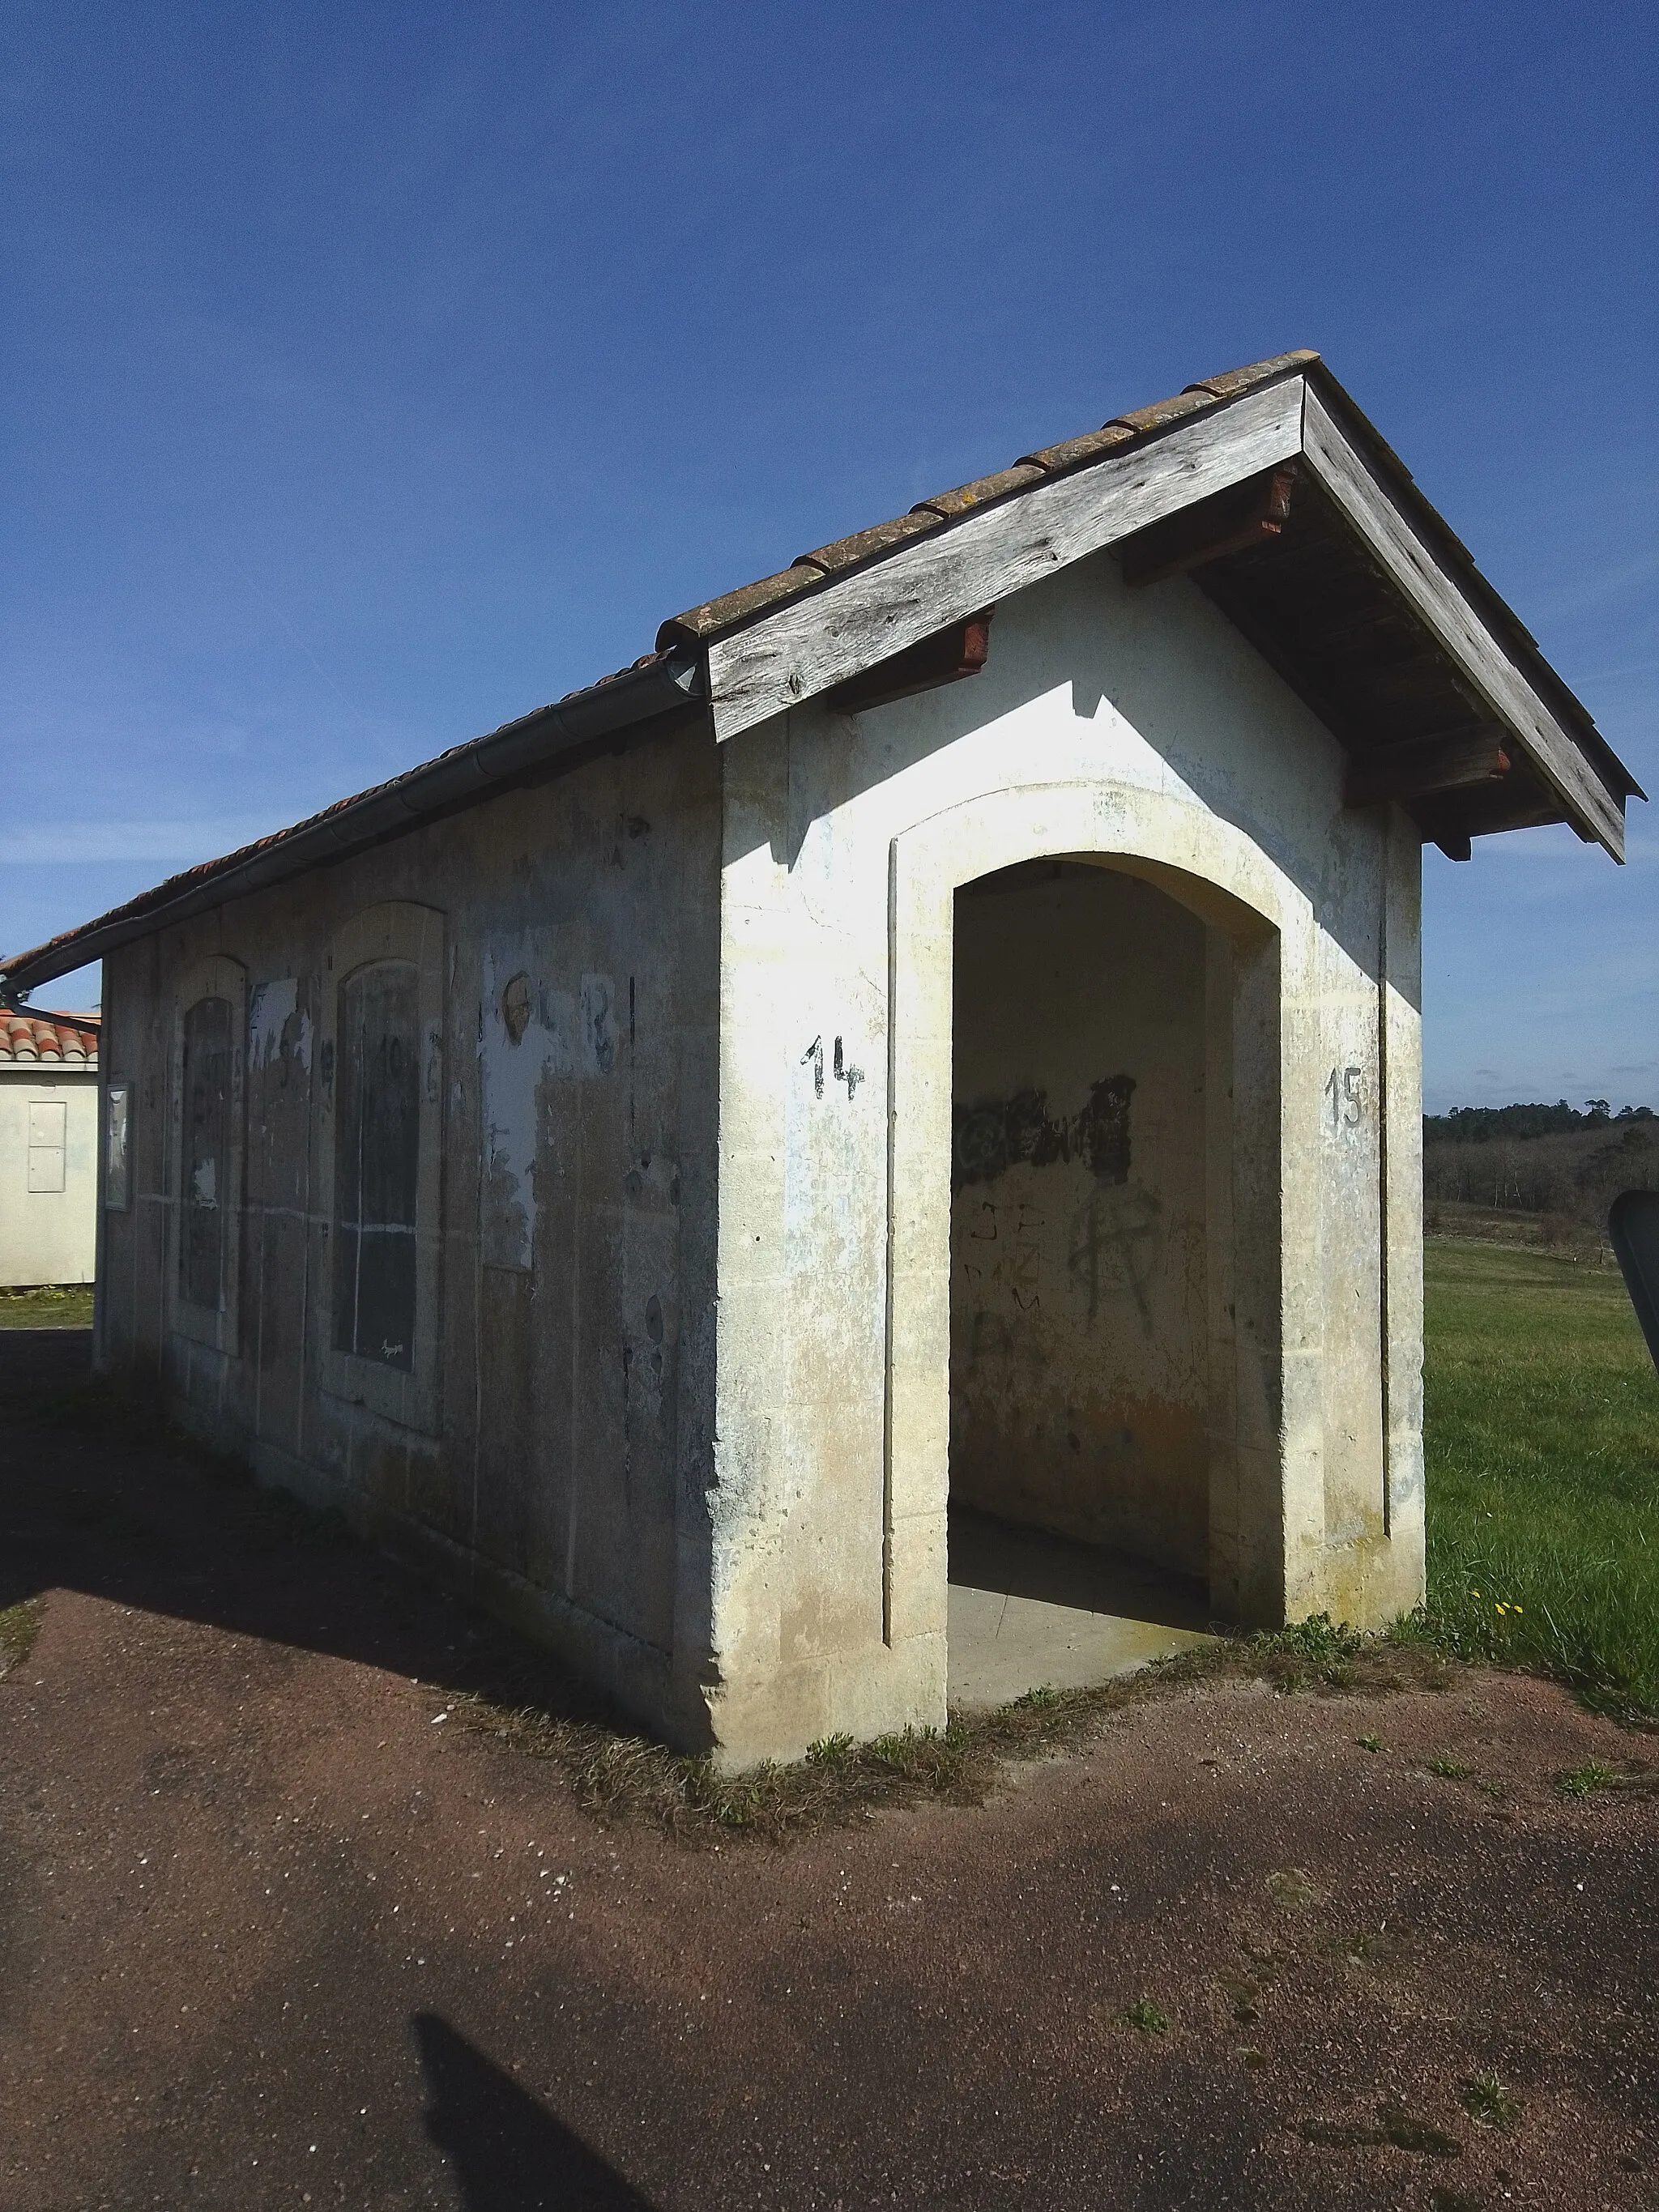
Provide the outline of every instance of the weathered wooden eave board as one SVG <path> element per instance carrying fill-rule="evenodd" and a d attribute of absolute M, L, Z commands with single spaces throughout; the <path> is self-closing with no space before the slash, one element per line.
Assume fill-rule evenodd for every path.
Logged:
<path fill-rule="evenodd" d="M 1601 842 L 1616 860 L 1624 860 L 1623 812 L 1568 734 L 1398 510 L 1313 390 L 1307 390 L 1304 417 L 1304 448 L 1306 463 L 1373 556 L 1506 727 L 1540 779 L 1559 797 L 1570 818 Z"/>
<path fill-rule="evenodd" d="M 1294 375 L 1178 427 L 1159 440 L 1016 495 L 783 608 L 708 647 L 708 690 L 715 736 L 722 741 L 842 682 L 1070 563 L 1288 459 L 1303 457 L 1371 555 L 1514 737 L 1519 749 L 1577 826 L 1623 860 L 1623 811 L 1572 739 L 1396 507 L 1304 378 Z"/>
<path fill-rule="evenodd" d="M 1050 574 L 1192 504 L 1300 453 L 1304 379 L 1292 376 L 1177 428 L 1155 441 L 1018 495 L 759 621 L 708 648 L 708 681 L 716 738 L 727 739 Z"/>

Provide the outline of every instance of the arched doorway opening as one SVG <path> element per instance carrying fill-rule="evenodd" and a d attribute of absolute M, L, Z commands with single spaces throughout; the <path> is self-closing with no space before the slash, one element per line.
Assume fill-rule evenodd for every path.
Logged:
<path fill-rule="evenodd" d="M 1229 933 L 1144 877 L 1084 857 L 1030 860 L 963 884 L 955 893 L 950 1304 L 950 1681 L 953 1704 L 998 1704 L 1032 1688 L 1096 1681 L 1199 1639 L 1230 1596 L 1212 1588 L 1212 1495 L 1223 1468 L 1231 1363 L 1232 969 Z"/>

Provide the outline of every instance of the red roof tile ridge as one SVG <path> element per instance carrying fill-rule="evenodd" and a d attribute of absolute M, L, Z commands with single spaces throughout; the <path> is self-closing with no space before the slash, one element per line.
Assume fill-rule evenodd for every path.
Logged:
<path fill-rule="evenodd" d="M 25 1008 L 6 1010 L 0 1022 L 0 1065 L 40 1064 L 96 1067 L 100 1021 L 98 1016 L 66 1014 Z"/>

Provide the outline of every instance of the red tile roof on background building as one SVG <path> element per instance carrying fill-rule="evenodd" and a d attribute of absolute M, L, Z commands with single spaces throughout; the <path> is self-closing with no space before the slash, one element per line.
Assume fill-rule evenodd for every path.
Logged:
<path fill-rule="evenodd" d="M 98 1016 L 86 1014 L 5 1011 L 0 1013 L 0 1066 L 38 1065 L 44 1068 L 96 1070 L 100 1024 Z"/>

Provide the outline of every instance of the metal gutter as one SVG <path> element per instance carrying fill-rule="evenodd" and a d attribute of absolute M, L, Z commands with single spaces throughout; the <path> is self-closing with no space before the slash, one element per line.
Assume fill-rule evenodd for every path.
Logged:
<path fill-rule="evenodd" d="M 562 757 L 651 726 L 698 703 L 702 695 L 701 655 L 660 654 L 453 749 L 438 758 L 247 848 L 180 874 L 97 919 L 12 959 L 0 971 L 0 1004 L 170 924 L 398 836 L 429 820 L 488 798 L 492 792 L 554 767 Z"/>

